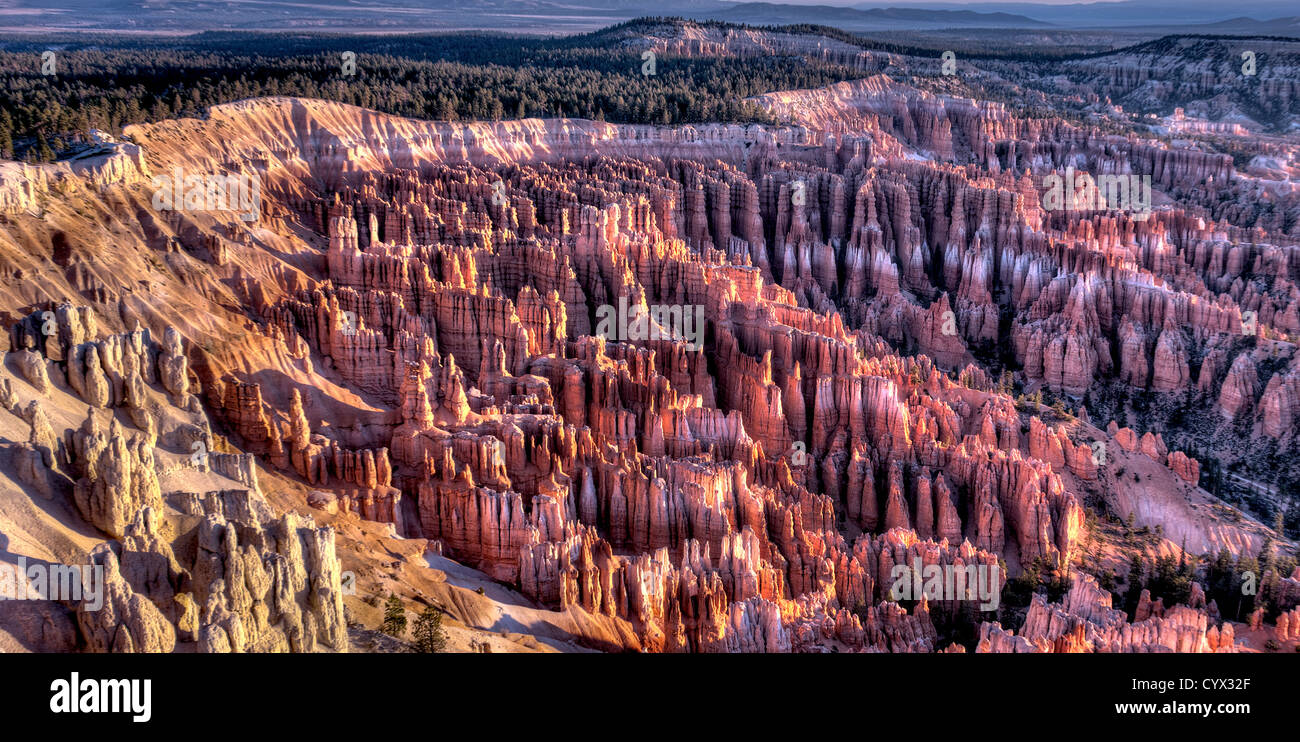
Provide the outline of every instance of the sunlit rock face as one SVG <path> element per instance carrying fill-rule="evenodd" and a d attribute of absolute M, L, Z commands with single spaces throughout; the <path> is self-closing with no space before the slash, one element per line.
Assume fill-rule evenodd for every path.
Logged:
<path fill-rule="evenodd" d="M 1014 400 L 997 375 L 1008 367 L 1023 390 L 1046 389 L 1076 402 L 1112 381 L 1140 394 L 1197 394 L 1280 445 L 1294 447 L 1300 373 L 1288 335 L 1300 332 L 1297 248 L 1283 231 L 1210 220 L 1170 199 L 1188 189 L 1234 189 L 1232 158 L 1015 115 L 999 104 L 939 96 L 876 77 L 819 90 L 776 93 L 756 98 L 786 125 L 650 127 L 564 119 L 459 124 L 413 121 L 324 101 L 277 98 L 214 107 L 208 117 L 129 128 L 151 171 L 235 169 L 259 178 L 262 200 L 251 223 L 228 214 L 150 213 L 141 182 L 115 175 L 113 205 L 135 221 L 122 252 L 84 250 L 91 270 L 72 278 L 110 325 L 139 321 L 164 340 L 145 354 L 83 339 L 50 346 L 34 314 L 9 333 L 25 385 L 40 386 L 47 358 L 66 365 L 67 383 L 93 408 L 128 404 L 134 382 L 115 359 L 130 358 L 180 406 L 202 407 L 233 442 L 265 466 L 313 488 L 313 505 L 384 522 L 548 606 L 615 621 L 623 645 L 651 651 L 942 651 L 932 612 L 961 610 L 950 594 L 895 602 L 895 566 L 994 568 L 1004 581 L 1031 563 L 1066 565 L 1081 553 L 1087 496 L 1102 491 L 1195 552 L 1257 549 L 1263 529 L 1215 520 L 1191 504 L 1201 464 L 1147 430 L 1107 429 Z M 1231 651 L 1202 604 L 1150 611 L 1134 624 L 1092 583 L 1080 581 L 1059 605 L 1035 599 L 1022 632 L 983 622 L 979 651 Z M 89 451 L 77 501 L 93 524 L 114 537 L 150 533 L 134 512 L 162 506 L 147 472 L 150 442 L 88 429 L 74 439 Z M 187 502 L 213 552 L 233 559 L 241 542 L 278 528 L 277 548 L 296 550 L 290 579 L 338 580 L 330 535 L 295 522 L 226 523 L 210 501 Z M 1163 200 L 1153 209 L 1059 209 L 1045 199 L 1050 177 L 1068 169 L 1143 177 Z M 346 646 L 329 603 L 302 605 L 254 639 L 268 646 Z M 216 651 L 246 639 L 231 626 L 243 598 L 222 582 L 193 596 L 213 618 L 191 638 Z M 173 640 L 154 614 L 139 606 L 137 641 L 162 650 Z M 1141 493 L 1111 471 L 1138 458 L 1150 474 Z M 44 481 L 40 430 L 25 457 L 26 479 Z M 17 214 L 29 206 L 22 189 L 5 188 L 3 206 Z M 682 39 L 678 52 L 736 40 Z M 782 40 L 735 41 L 746 55 Z M 131 282 L 146 274 L 157 283 L 147 297 Z M 143 265 L 157 252 L 166 260 L 155 274 Z"/>

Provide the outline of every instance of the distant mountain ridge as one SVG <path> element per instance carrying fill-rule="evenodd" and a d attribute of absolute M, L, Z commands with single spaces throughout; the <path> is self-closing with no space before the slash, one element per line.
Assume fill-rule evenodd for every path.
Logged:
<path fill-rule="evenodd" d="M 1295 15 L 1296 5 L 1292 0 L 1241 0 L 1229 4 L 1213 0 L 1125 0 L 1055 4 L 1028 2 L 973 2 L 889 0 L 890 5 L 902 5 L 909 9 L 945 10 L 1023 15 L 1055 25 L 1082 28 L 1152 26 L 1185 26 L 1227 23 L 1237 19 L 1262 24 L 1274 23 L 1266 19 L 1284 20 Z M 850 6 L 862 10 L 880 8 L 882 3 L 863 2 Z"/>
<path fill-rule="evenodd" d="M 1026 16 L 1000 12 L 986 13 L 963 10 L 937 10 L 917 8 L 862 8 L 825 5 L 801 5 L 761 2 L 747 2 L 737 4 L 724 10 L 688 13 L 687 17 L 751 24 L 787 24 L 806 23 L 832 25 L 848 30 L 869 30 L 974 27 L 988 28 L 999 27 L 1046 27 L 1052 25 Z"/>
<path fill-rule="evenodd" d="M 591 31 L 624 20 L 653 14 L 761 25 L 825 24 L 851 31 L 957 28 L 1046 27 L 1052 24 L 1011 12 L 983 12 L 966 9 L 883 8 L 756 2 L 735 3 L 704 0 L 663 0 L 652 8 L 632 0 L 323 0 L 307 6 L 291 0 L 225 0 L 218 15 L 205 0 L 110 0 L 101 3 L 88 0 L 5 0 L 6 13 L 0 16 L 0 31 L 113 31 L 190 33 L 198 31 L 308 31 L 352 32 L 364 27 L 368 32 L 393 33 L 471 29 L 497 31 L 551 33 Z"/>
<path fill-rule="evenodd" d="M 1056 5 L 1018 2 L 911 2 L 904 0 L 844 5 L 708 0 L 663 0 L 651 7 L 635 0 L 320 0 L 309 5 L 293 0 L 222 0 L 220 13 L 213 13 L 213 3 L 203 0 L 1 0 L 0 32 L 145 32 L 184 34 L 206 31 L 286 31 L 397 34 L 474 30 L 552 35 L 588 32 L 648 14 L 756 25 L 828 25 L 851 33 L 1019 28 L 1028 30 L 1099 29 L 1129 30 L 1152 27 L 1210 32 L 1294 35 L 1300 32 L 1294 4 L 1265 0 L 1242 0 L 1229 7 L 1207 0 L 1134 0 Z"/>

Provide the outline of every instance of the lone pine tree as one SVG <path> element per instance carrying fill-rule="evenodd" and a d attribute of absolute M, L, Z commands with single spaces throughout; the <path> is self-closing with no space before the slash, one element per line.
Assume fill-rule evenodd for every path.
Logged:
<path fill-rule="evenodd" d="M 401 600 L 395 594 L 390 594 L 386 603 L 383 623 L 381 629 L 384 633 L 394 637 L 400 637 L 406 632 L 407 620 Z"/>
<path fill-rule="evenodd" d="M 416 619 L 413 630 L 417 651 L 424 653 L 435 653 L 443 651 L 446 645 L 446 635 L 442 628 L 442 612 L 430 604 L 424 608 L 423 613 Z"/>

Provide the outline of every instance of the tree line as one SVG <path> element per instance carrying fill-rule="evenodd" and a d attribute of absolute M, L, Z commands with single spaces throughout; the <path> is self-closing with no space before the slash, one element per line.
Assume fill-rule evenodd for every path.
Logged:
<path fill-rule="evenodd" d="M 769 91 L 823 86 L 858 76 L 850 67 L 816 62 L 793 64 L 781 57 L 742 60 L 657 56 L 652 74 L 645 74 L 640 48 L 627 46 L 612 30 L 560 40 L 479 34 L 374 38 L 293 34 L 203 33 L 189 37 L 128 39 L 94 36 L 34 38 L 0 44 L 0 76 L 7 82 L 0 91 L 0 158 L 46 161 L 74 152 L 92 128 L 116 134 L 128 125 L 184 116 L 201 116 L 208 106 L 253 97 L 281 95 L 327 99 L 409 117 L 436 120 L 495 120 L 511 118 L 571 116 L 622 123 L 677 124 L 709 121 L 775 123 L 768 113 L 744 99 Z M 42 52 L 56 51 L 56 74 L 42 74 Z M 355 73 L 345 74 L 343 52 L 355 53 Z"/>

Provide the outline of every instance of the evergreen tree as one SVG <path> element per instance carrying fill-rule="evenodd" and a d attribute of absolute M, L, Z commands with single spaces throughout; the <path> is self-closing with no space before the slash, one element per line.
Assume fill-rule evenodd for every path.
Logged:
<path fill-rule="evenodd" d="M 1217 555 L 1211 560 L 1207 558 L 1206 582 L 1207 586 L 1207 594 L 1220 605 L 1225 607 L 1231 605 L 1230 601 L 1233 597 L 1233 562 L 1230 554 L 1226 548 L 1221 548 Z"/>
<path fill-rule="evenodd" d="M 1257 559 L 1261 573 L 1268 570 L 1272 565 L 1274 554 L 1274 537 L 1270 534 L 1265 536 L 1264 540 L 1259 553 Z"/>
<path fill-rule="evenodd" d="M 446 635 L 442 628 L 442 612 L 430 604 L 417 619 L 414 625 L 413 630 L 417 651 L 424 653 L 433 653 L 442 652 L 446 645 Z"/>
<path fill-rule="evenodd" d="M 382 632 L 391 636 L 400 638 L 406 632 L 407 620 L 401 600 L 391 593 L 386 603 L 383 623 L 381 628 Z"/>
<path fill-rule="evenodd" d="M 1260 567 L 1258 561 L 1253 557 L 1243 555 L 1239 556 L 1234 569 L 1233 592 L 1235 609 L 1234 614 L 1234 620 L 1240 620 L 1243 615 L 1247 615 L 1254 610 L 1256 595 L 1259 589 L 1260 577 Z M 1245 592 L 1248 585 L 1253 586 L 1254 592 Z"/>
<path fill-rule="evenodd" d="M 0 158 L 7 159 L 12 159 L 14 155 L 12 138 L 13 120 L 8 110 L 0 109 Z"/>
<path fill-rule="evenodd" d="M 38 133 L 38 139 L 36 149 L 36 162 L 43 163 L 53 162 L 56 158 L 54 151 L 49 146 L 43 133 Z"/>
<path fill-rule="evenodd" d="M 1126 579 L 1127 586 L 1124 599 L 1125 611 L 1131 616 L 1135 612 L 1145 580 L 1144 576 L 1145 570 L 1144 562 L 1141 553 L 1135 552 L 1131 558 L 1128 573 Z"/>

